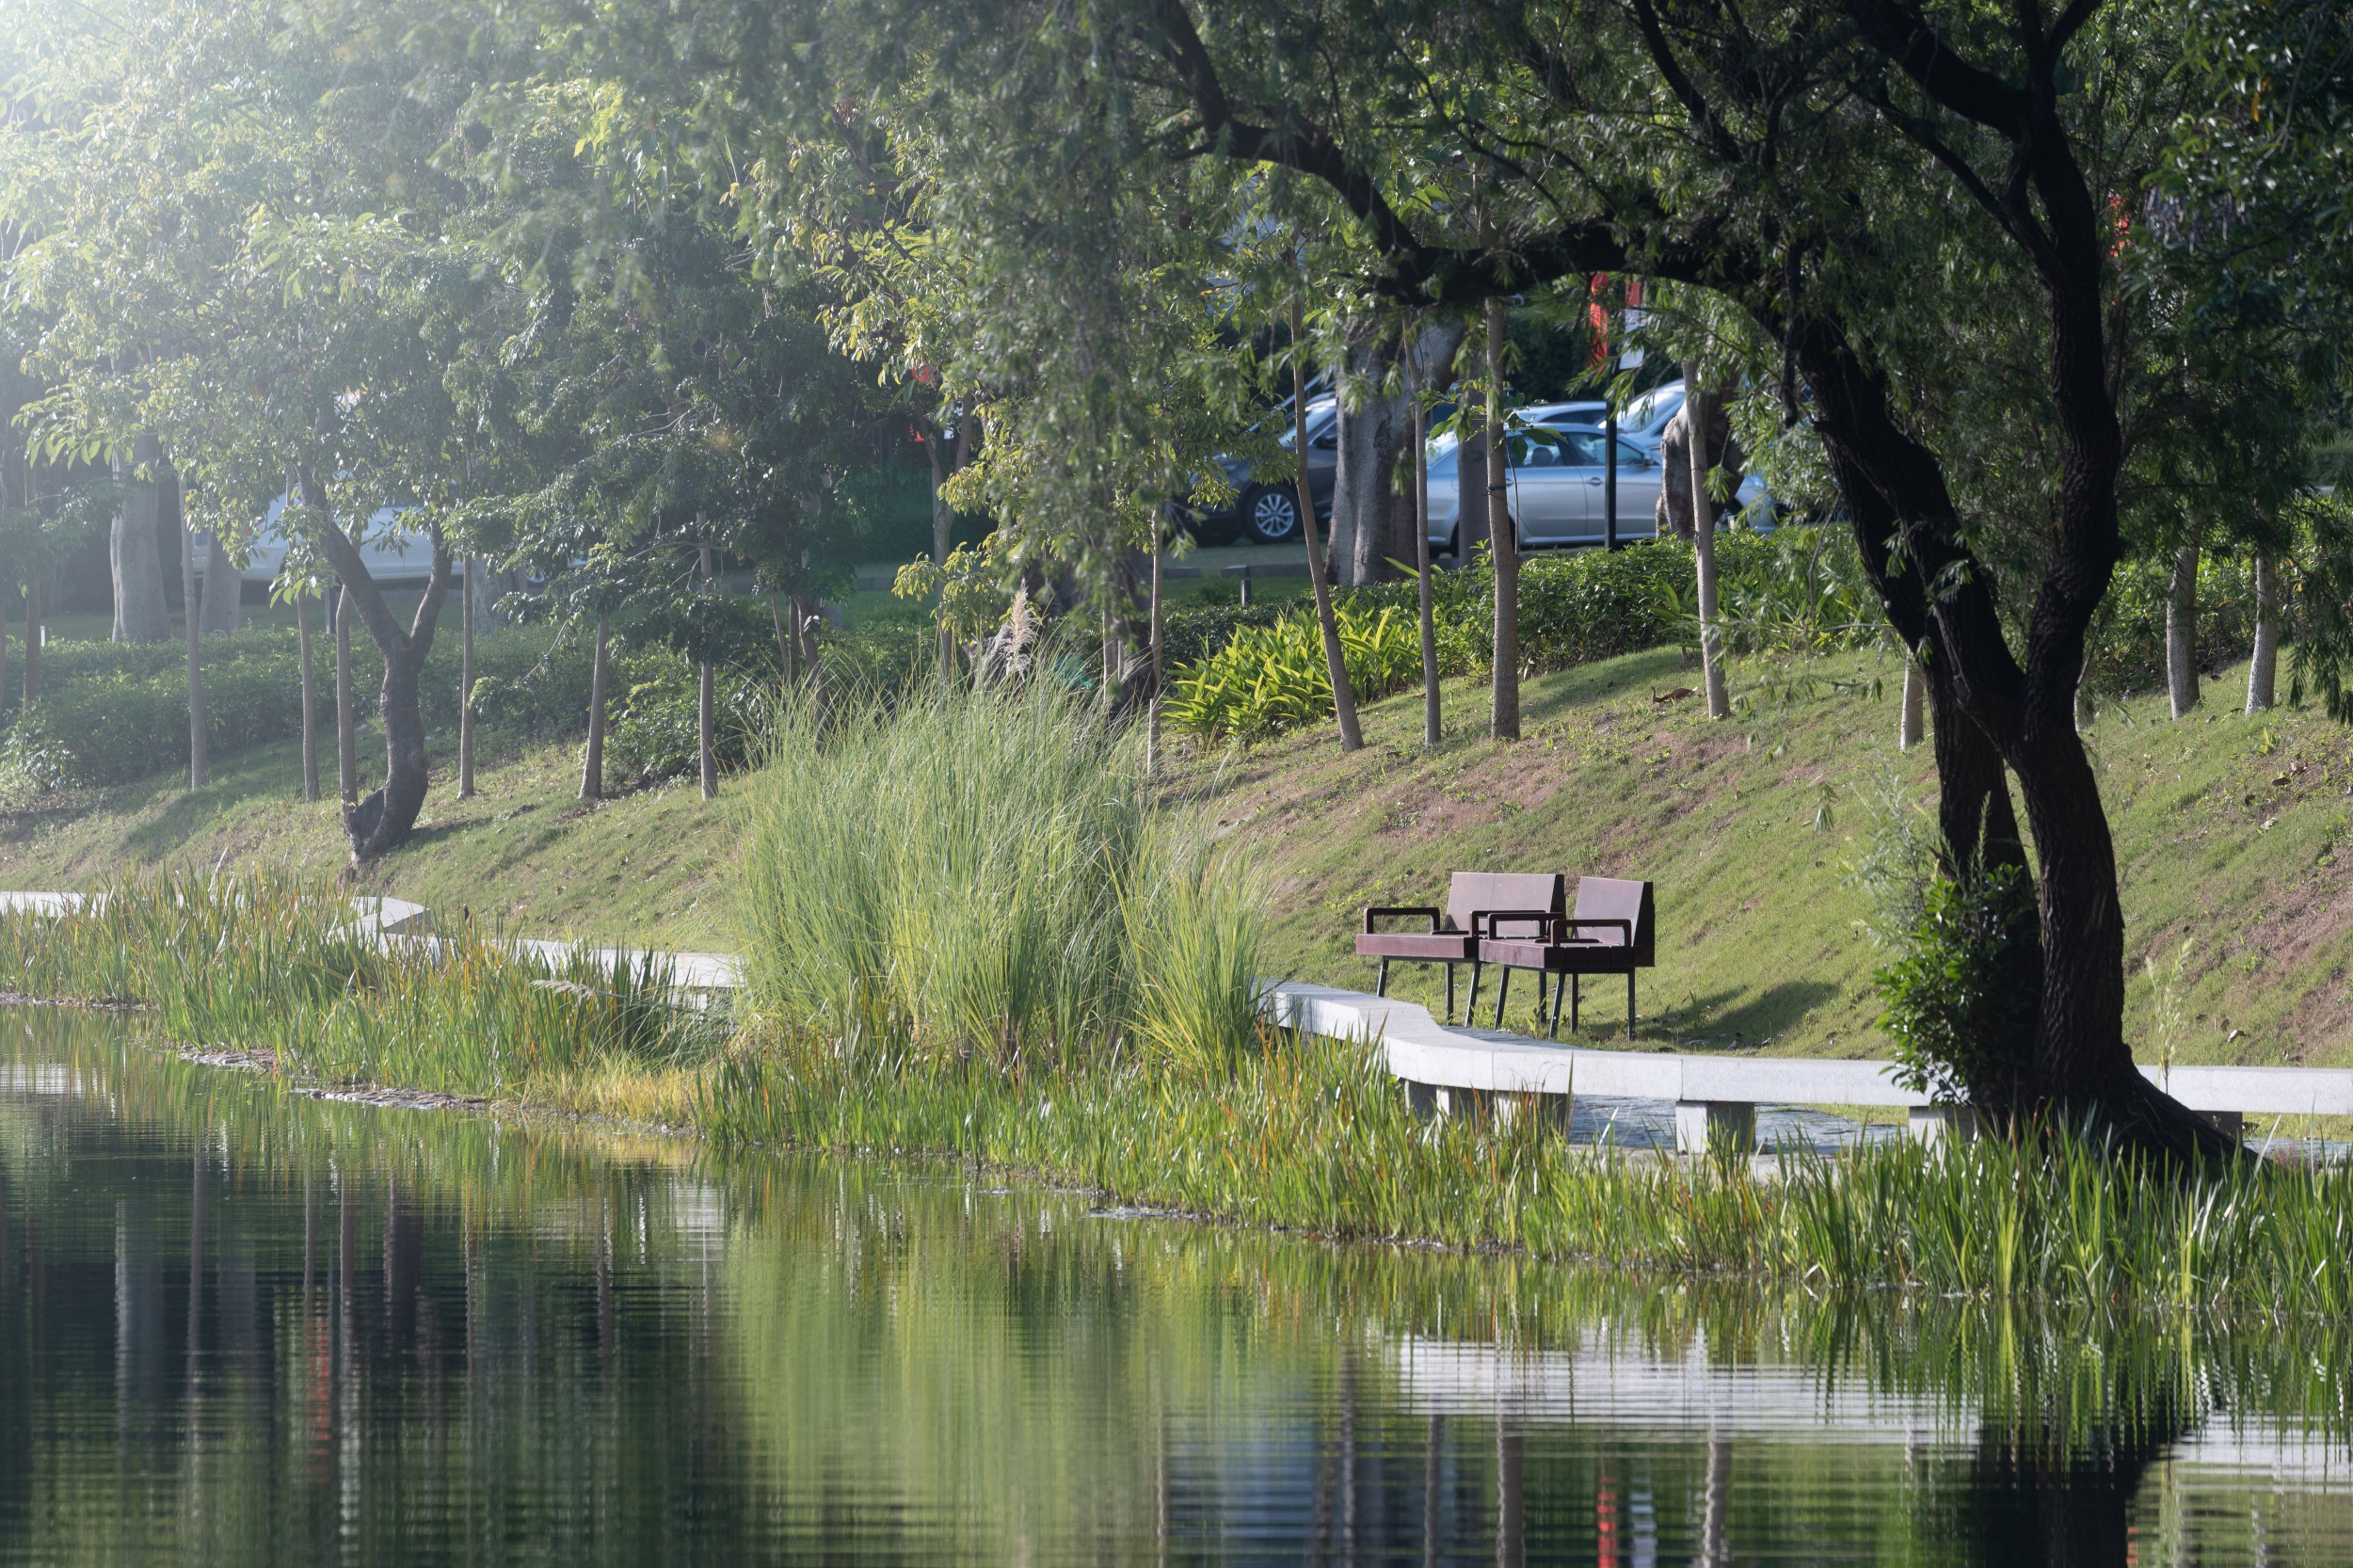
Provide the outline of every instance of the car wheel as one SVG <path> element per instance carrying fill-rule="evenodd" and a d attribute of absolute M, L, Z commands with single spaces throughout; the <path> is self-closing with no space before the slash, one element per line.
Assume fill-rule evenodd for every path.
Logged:
<path fill-rule="evenodd" d="M 1294 538 L 1299 533 L 1299 512 L 1296 497 L 1287 488 L 1261 486 L 1253 488 L 1243 496 L 1241 509 L 1242 536 L 1246 541 L 1268 544 L 1281 543 Z"/>

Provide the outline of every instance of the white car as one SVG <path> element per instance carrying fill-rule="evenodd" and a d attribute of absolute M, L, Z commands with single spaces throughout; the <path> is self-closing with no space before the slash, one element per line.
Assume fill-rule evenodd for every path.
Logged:
<path fill-rule="evenodd" d="M 1537 408 L 1520 414 L 1529 424 L 1511 436 L 1508 503 L 1522 548 L 1600 546 L 1607 541 L 1607 476 L 1605 437 L 1600 429 L 1573 425 L 1565 428 L 1534 422 L 1550 410 Z M 1663 471 L 1657 456 L 1623 435 L 1618 442 L 1617 536 L 1621 541 L 1652 538 Z M 1429 467 L 1431 549 L 1459 554 L 1460 478 L 1455 438 L 1449 435 L 1431 442 Z M 1761 479 L 1750 474 L 1737 495 L 1739 507 L 1751 517 L 1770 517 L 1770 497 Z"/>
<path fill-rule="evenodd" d="M 381 506 L 368 520 L 360 555 L 371 576 L 379 586 L 420 586 L 429 579 L 431 568 L 430 541 L 423 533 L 394 537 L 387 533 L 403 508 Z M 288 552 L 288 544 L 279 523 L 287 503 L 285 495 L 270 500 L 262 525 L 249 547 L 241 577 L 243 582 L 267 584 L 275 581 Z M 462 567 L 454 561 L 451 581 L 454 585 L 462 576 Z"/>

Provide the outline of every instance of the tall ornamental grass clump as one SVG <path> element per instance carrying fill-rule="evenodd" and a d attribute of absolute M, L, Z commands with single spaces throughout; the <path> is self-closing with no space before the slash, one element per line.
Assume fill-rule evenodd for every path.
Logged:
<path fill-rule="evenodd" d="M 1142 1049 L 1199 1064 L 1229 1058 L 1254 1036 L 1250 988 L 1258 941 L 1257 903 L 1238 865 L 1208 843 L 1183 814 L 1158 805 L 1131 733 L 1085 698 L 1047 681 L 1009 688 L 930 688 L 824 717 L 809 704 L 787 707 L 769 760 L 748 789 L 741 912 L 749 993 L 755 1008 L 778 1030 L 815 1036 L 831 1051 L 912 1053 L 1012 1068 Z"/>
<path fill-rule="evenodd" d="M 112 887 L 66 915 L 0 914 L 0 971 L 14 988 L 36 996 L 153 1007 L 163 1034 L 180 1045 L 270 1055 L 280 1069 L 329 1080 L 477 1095 L 514 1094 L 570 1073 L 619 1064 L 662 1068 L 705 1060 L 717 1046 L 726 1019 L 680 1003 L 668 963 L 655 956 L 610 967 L 580 948 L 552 959 L 515 950 L 469 925 L 444 936 L 376 939 L 361 929 L 353 902 L 332 888 L 270 872 L 224 874 L 161 873 Z"/>

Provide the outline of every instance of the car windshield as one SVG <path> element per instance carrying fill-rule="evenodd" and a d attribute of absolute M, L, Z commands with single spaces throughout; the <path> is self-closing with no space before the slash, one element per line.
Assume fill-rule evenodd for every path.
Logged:
<path fill-rule="evenodd" d="M 1310 402 L 1307 408 L 1305 422 L 1311 444 L 1336 418 L 1336 406 L 1329 401 Z M 1297 433 L 1297 425 L 1289 423 L 1286 410 L 1287 422 L 1277 443 L 1286 450 L 1292 449 Z"/>
<path fill-rule="evenodd" d="M 1662 426 L 1680 408 L 1684 395 L 1683 385 L 1678 382 L 1655 389 L 1631 400 L 1621 416 L 1621 428 L 1648 432 Z"/>

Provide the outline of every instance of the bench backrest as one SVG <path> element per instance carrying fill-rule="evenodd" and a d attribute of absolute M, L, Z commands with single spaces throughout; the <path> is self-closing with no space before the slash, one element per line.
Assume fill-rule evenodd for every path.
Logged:
<path fill-rule="evenodd" d="M 1565 877 L 1558 873 L 1509 873 L 1456 872 L 1452 874 L 1446 914 L 1445 930 L 1469 932 L 1474 910 L 1539 909 L 1565 915 Z M 1538 921 L 1498 921 L 1499 929 L 1486 935 L 1500 936 L 1540 936 Z"/>
<path fill-rule="evenodd" d="M 1655 914 L 1653 885 L 1649 882 L 1593 876 L 1578 878 L 1575 916 L 1582 920 L 1624 920 L 1632 922 L 1632 942 L 1638 966 L 1655 966 Z M 1609 946 L 1625 945 L 1626 934 L 1617 929 L 1584 929 L 1574 933 L 1578 938 Z"/>

